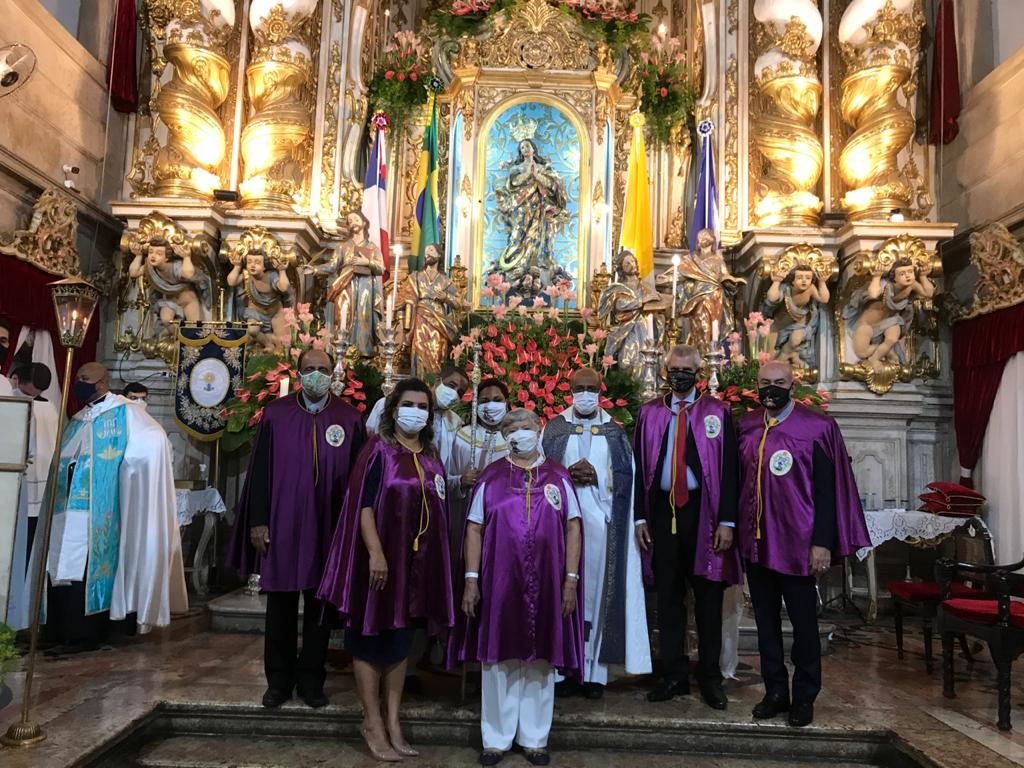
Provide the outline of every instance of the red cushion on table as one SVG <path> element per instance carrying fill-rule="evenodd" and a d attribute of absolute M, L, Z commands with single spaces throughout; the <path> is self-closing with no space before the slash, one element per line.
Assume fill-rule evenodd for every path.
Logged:
<path fill-rule="evenodd" d="M 941 599 L 941 588 L 939 584 L 933 581 L 920 583 L 903 581 L 893 581 L 888 584 L 888 590 L 893 597 L 908 602 L 916 602 Z M 951 588 L 951 594 L 957 598 L 968 598 L 973 595 L 979 597 L 984 594 L 983 590 L 973 588 L 961 583 L 952 583 Z"/>
<path fill-rule="evenodd" d="M 946 497 L 939 493 L 933 492 L 921 494 L 918 498 L 927 505 L 939 506 L 949 508 L 975 509 L 974 510 L 980 509 L 983 503 L 982 499 Z"/>
<path fill-rule="evenodd" d="M 958 598 L 943 601 L 942 608 L 952 615 L 974 623 L 983 624 L 996 624 L 999 617 L 997 601 L 989 599 L 985 600 L 980 600 L 965 598 Z M 1024 627 L 1024 602 L 1017 600 L 1010 601 L 1011 624 L 1018 627 Z"/>
<path fill-rule="evenodd" d="M 929 489 L 940 493 L 947 498 L 954 497 L 962 497 L 968 499 L 975 499 L 979 501 L 985 501 L 986 497 L 973 489 L 964 486 L 957 483 L 935 481 L 925 486 Z"/>
<path fill-rule="evenodd" d="M 948 508 L 931 504 L 925 504 L 918 508 L 918 511 L 924 512 L 935 515 L 959 518 L 967 518 L 978 517 L 981 509 L 977 508 L 970 509 L 966 508 Z"/>

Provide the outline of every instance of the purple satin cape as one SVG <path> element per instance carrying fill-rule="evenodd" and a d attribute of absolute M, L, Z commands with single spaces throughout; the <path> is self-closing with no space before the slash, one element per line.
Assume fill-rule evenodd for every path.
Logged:
<path fill-rule="evenodd" d="M 839 427 L 831 417 L 796 403 L 789 417 L 769 430 L 765 441 L 762 474 L 763 511 L 761 521 L 761 538 L 757 539 L 757 481 L 758 449 L 764 428 L 764 409 L 758 409 L 747 414 L 740 420 L 739 439 L 741 484 L 737 529 L 740 551 L 744 559 L 784 574 L 803 576 L 810 575 L 809 559 L 814 527 L 813 484 L 813 448 L 816 443 L 822 447 L 834 464 L 836 481 L 836 516 L 837 544 L 832 553 L 834 562 L 870 544 L 859 495 L 848 454 Z"/>
<path fill-rule="evenodd" d="M 566 531 L 568 506 L 563 481 L 573 487 L 566 469 L 549 458 L 534 470 L 530 490 L 530 524 L 526 512 L 526 471 L 503 458 L 490 464 L 481 474 L 474 495 L 484 486 L 485 521 L 480 566 L 480 598 L 476 618 L 470 619 L 460 611 L 449 647 L 449 663 L 452 667 L 462 662 L 498 663 L 508 660 L 545 660 L 567 676 L 580 676 L 584 658 L 583 583 L 578 582 L 577 609 L 566 618 L 561 615 L 562 590 L 566 569 Z M 546 497 L 557 494 L 557 506 Z M 578 571 L 583 574 L 581 535 L 581 560 Z"/>
<path fill-rule="evenodd" d="M 376 635 L 386 630 L 411 627 L 425 620 L 428 633 L 434 635 L 453 625 L 454 618 L 448 532 L 445 473 L 438 459 L 425 453 L 418 454 L 424 474 L 429 521 L 414 552 L 414 541 L 421 526 L 422 492 L 412 453 L 400 444 L 392 444 L 375 436 L 365 445 L 353 471 L 341 518 L 336 529 L 317 597 L 332 605 L 344 616 L 345 624 L 365 635 Z M 388 566 L 388 577 L 383 591 L 369 590 L 369 555 L 360 533 L 361 503 L 366 476 L 375 459 L 381 460 L 381 484 L 373 506 L 377 530 Z"/>
<path fill-rule="evenodd" d="M 721 554 L 714 551 L 714 535 L 718 525 L 724 440 L 721 433 L 731 422 L 729 405 L 711 395 L 702 394 L 688 410 L 688 424 L 696 445 L 702 468 L 698 537 L 695 553 L 694 574 L 715 581 L 738 585 L 742 579 L 739 553 L 735 545 Z M 634 453 L 637 458 L 640 478 L 635 503 L 647 519 L 651 516 L 650 493 L 657 479 L 658 461 L 672 417 L 670 394 L 649 401 L 641 407 L 634 433 Z M 650 564 L 654 546 L 642 554 L 645 584 L 653 587 L 653 572 Z"/>
<path fill-rule="evenodd" d="M 250 521 L 248 512 L 251 475 L 248 471 L 236 513 L 236 519 L 230 538 L 226 562 L 244 575 L 259 573 L 261 588 L 269 592 L 299 591 L 314 588 L 320 583 L 328 543 L 336 525 L 356 452 L 365 441 L 365 430 L 360 413 L 341 399 L 331 396 L 325 407 L 315 415 L 301 407 L 296 393 L 271 401 L 264 410 L 256 440 L 269 436 L 271 469 L 269 526 L 270 544 L 266 555 L 260 556 L 251 546 L 249 537 Z M 332 430 L 332 442 L 327 441 L 327 430 L 333 426 L 341 427 L 344 436 L 338 446 L 337 430 Z M 314 463 L 313 434 L 315 429 L 316 459 Z"/>

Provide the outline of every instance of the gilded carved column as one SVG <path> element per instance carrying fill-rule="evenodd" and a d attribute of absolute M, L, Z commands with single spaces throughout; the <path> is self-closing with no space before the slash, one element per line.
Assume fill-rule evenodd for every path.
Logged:
<path fill-rule="evenodd" d="M 157 79 L 151 104 L 156 119 L 167 129 L 166 139 L 158 149 L 153 164 L 153 194 L 159 197 L 212 198 L 212 191 L 223 186 L 220 174 L 227 147 L 225 133 L 219 110 L 228 94 L 230 65 L 224 54 L 232 35 L 235 21 L 234 3 L 230 0 L 147 0 L 153 75 Z M 170 79 L 160 82 L 168 65 L 173 67 Z"/>
<path fill-rule="evenodd" d="M 319 0 L 252 0 L 248 19 L 254 36 L 247 76 L 247 90 L 251 113 L 240 138 L 245 177 L 239 187 L 244 206 L 290 210 L 303 199 L 311 158 L 311 100 L 309 94 L 313 78 L 312 29 Z"/>
<path fill-rule="evenodd" d="M 758 227 L 816 225 L 823 204 L 816 192 L 823 165 L 823 150 L 816 126 L 821 100 L 822 87 L 818 75 L 816 55 L 822 39 L 823 20 L 814 0 L 755 0 L 753 11 L 757 22 L 754 32 L 756 60 L 754 64 L 755 85 L 761 101 L 760 113 L 755 115 L 752 130 L 753 143 L 765 162 L 763 172 L 754 190 L 754 224 Z"/>
<path fill-rule="evenodd" d="M 914 116 L 900 98 L 901 90 L 907 104 L 914 93 L 921 32 L 924 22 L 922 0 L 853 0 L 841 18 L 838 33 L 847 73 L 842 83 L 842 117 L 854 129 L 840 155 L 840 173 L 848 190 L 843 201 L 851 220 L 887 220 L 892 209 L 910 209 L 916 193 L 917 170 L 912 161 L 901 165 L 899 155 L 912 138 L 915 128 Z"/>

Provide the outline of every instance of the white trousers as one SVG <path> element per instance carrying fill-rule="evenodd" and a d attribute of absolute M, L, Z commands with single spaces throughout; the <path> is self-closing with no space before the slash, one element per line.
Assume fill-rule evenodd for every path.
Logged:
<path fill-rule="evenodd" d="M 608 667 L 599 661 L 601 632 L 592 630 L 590 636 L 585 645 L 585 657 L 583 673 L 583 683 L 596 683 L 602 685 L 607 685 L 608 679 Z"/>
<path fill-rule="evenodd" d="M 514 742 L 524 749 L 542 749 L 546 747 L 553 717 L 555 676 L 553 668 L 545 660 L 528 663 L 515 660 L 500 663 L 482 665 L 481 702 L 481 730 L 484 749 L 508 751 Z"/>

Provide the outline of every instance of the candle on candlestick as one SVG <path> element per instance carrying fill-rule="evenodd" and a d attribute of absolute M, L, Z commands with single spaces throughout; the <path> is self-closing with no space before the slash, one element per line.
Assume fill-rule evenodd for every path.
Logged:
<path fill-rule="evenodd" d="M 654 320 L 653 315 L 647 314 L 645 319 L 646 321 L 646 327 L 647 335 L 649 343 L 653 346 L 655 340 L 654 333 Z"/>
<path fill-rule="evenodd" d="M 284 397 L 288 395 L 290 390 L 290 377 L 285 376 L 280 379 L 279 397 Z"/>
<path fill-rule="evenodd" d="M 712 342 L 717 346 L 719 339 L 719 324 L 718 320 L 712 320 Z"/>
<path fill-rule="evenodd" d="M 348 328 L 349 303 L 346 295 L 341 303 L 340 308 L 340 312 L 339 331 L 341 335 L 346 335 Z"/>
<path fill-rule="evenodd" d="M 394 303 L 395 294 L 393 293 L 388 296 L 386 310 L 386 329 L 391 332 L 393 325 Z"/>
<path fill-rule="evenodd" d="M 73 310 L 72 315 L 70 329 L 72 336 L 73 336 L 76 330 L 76 326 L 78 315 L 77 310 Z"/>
<path fill-rule="evenodd" d="M 671 311 L 671 316 L 674 321 L 676 319 L 677 305 L 676 299 L 678 279 L 678 270 L 680 263 L 680 258 L 678 254 L 674 254 L 672 257 L 672 263 L 673 267 L 671 289 L 672 300 Z"/>

